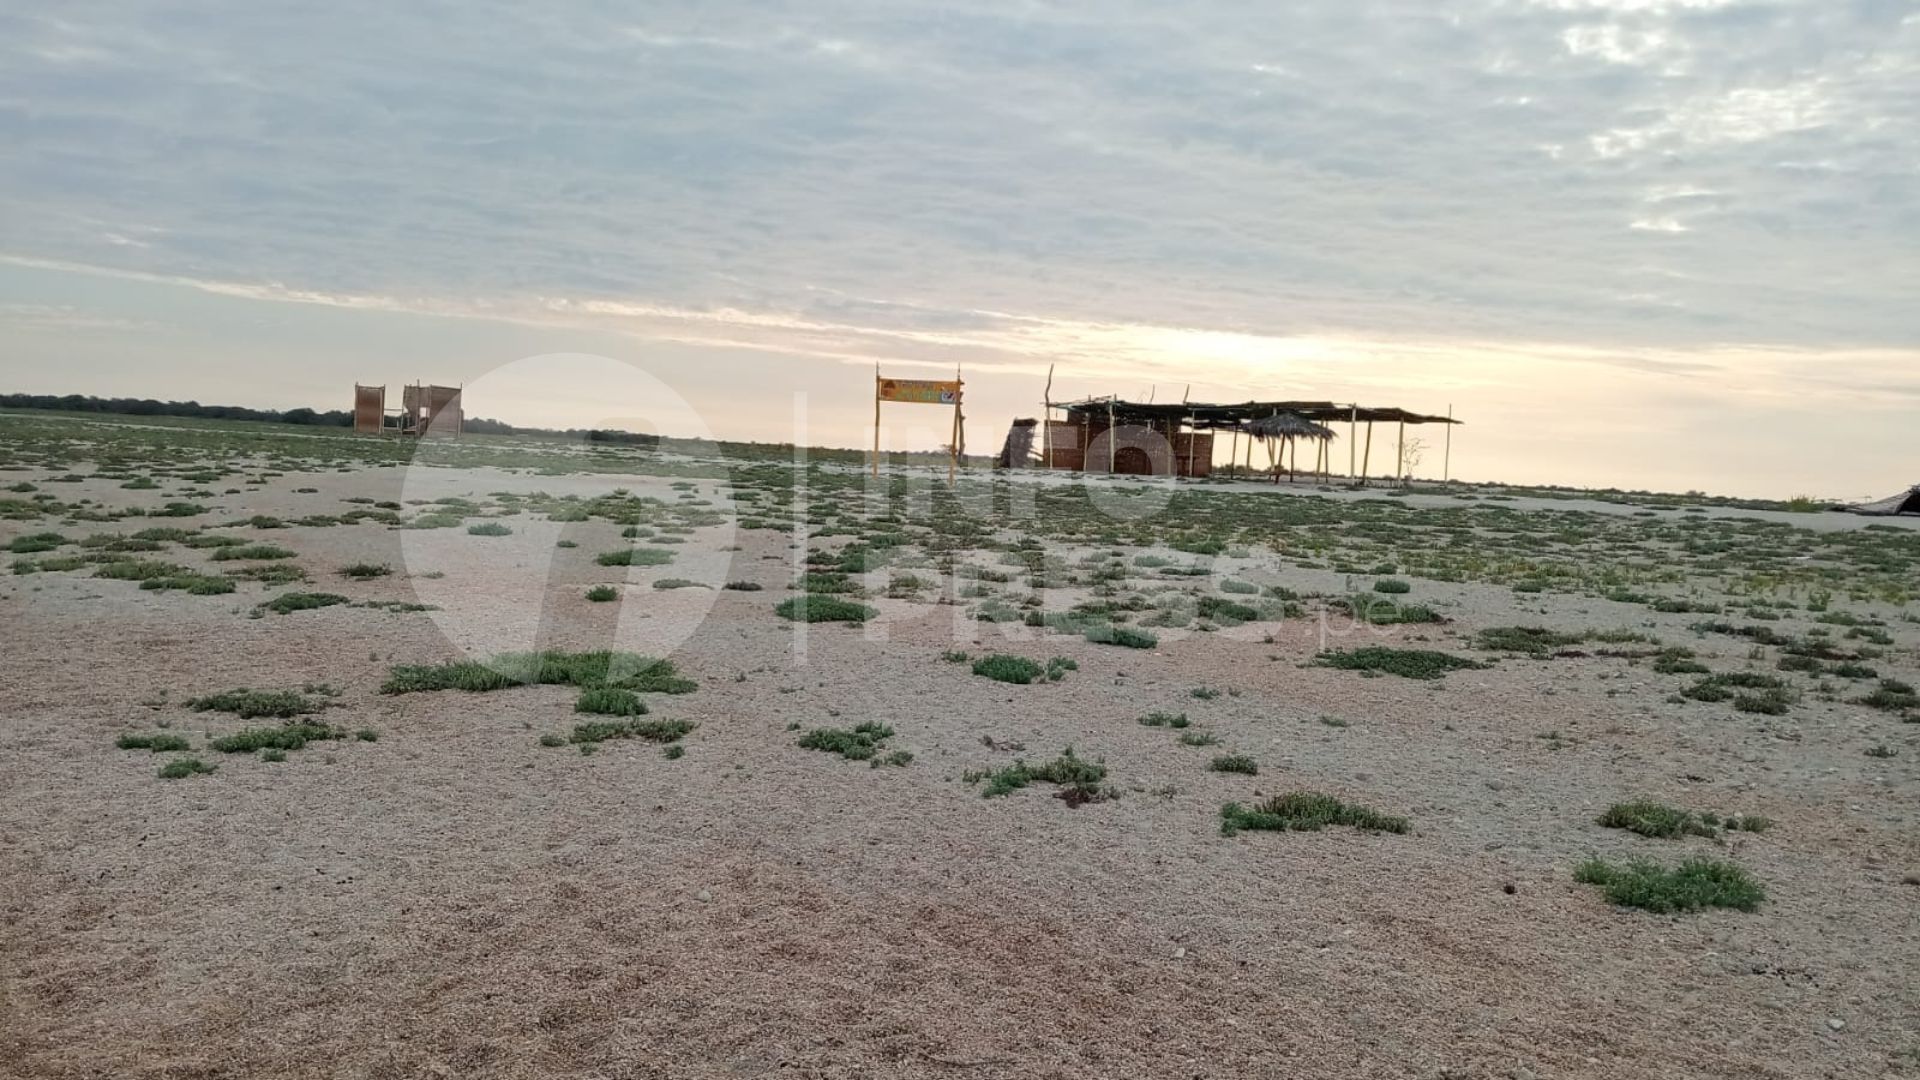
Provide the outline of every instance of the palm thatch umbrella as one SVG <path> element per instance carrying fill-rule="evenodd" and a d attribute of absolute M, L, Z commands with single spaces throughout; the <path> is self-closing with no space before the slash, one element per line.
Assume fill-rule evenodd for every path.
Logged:
<path fill-rule="evenodd" d="M 1249 435 L 1267 441 L 1270 460 L 1273 464 L 1274 480 L 1278 482 L 1279 464 L 1285 460 L 1286 449 L 1294 446 L 1294 440 L 1303 438 L 1329 443 L 1337 436 L 1333 430 L 1292 412 L 1275 412 L 1267 416 L 1254 419 L 1248 426 Z M 1288 472 L 1291 477 L 1297 470 L 1297 446 L 1294 450 L 1293 468 Z M 1274 443 L 1280 443 L 1281 453 L 1276 461 L 1274 450 Z"/>

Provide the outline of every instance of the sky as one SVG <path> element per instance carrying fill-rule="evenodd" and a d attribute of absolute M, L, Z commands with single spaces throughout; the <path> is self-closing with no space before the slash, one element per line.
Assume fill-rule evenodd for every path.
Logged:
<path fill-rule="evenodd" d="M 1448 466 L 1456 477 L 1769 495 L 1881 496 L 1920 479 L 1920 0 L 1510 0 L 1181 4 L 812 0 L 805 4 L 655 3 L 216 5 L 105 1 L 0 14 L 0 390 L 346 408 L 352 381 L 464 383 L 469 413 L 529 424 L 680 426 L 692 415 L 717 436 L 860 446 L 872 439 L 870 375 L 967 378 L 969 450 L 995 451 L 1012 417 L 1036 415 L 1051 366 L 1055 400 L 1097 394 L 1217 401 L 1306 397 L 1458 415 Z M 940 410 L 895 405 L 882 418 L 886 445 L 919 450 L 946 441 Z M 630 384 L 549 354 L 608 356 L 658 381 Z M 1422 476 L 1443 464 L 1440 429 L 1426 428 Z"/>

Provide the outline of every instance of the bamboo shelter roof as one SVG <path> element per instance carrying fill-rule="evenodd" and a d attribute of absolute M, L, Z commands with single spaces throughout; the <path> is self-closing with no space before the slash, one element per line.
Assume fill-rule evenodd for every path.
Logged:
<path fill-rule="evenodd" d="M 1110 413 L 1117 422 L 1136 423 L 1188 424 L 1196 428 L 1244 428 L 1252 421 L 1287 412 L 1321 424 L 1346 421 L 1421 424 L 1458 424 L 1462 421 L 1441 416 L 1419 414 L 1395 407 L 1371 407 L 1324 401 L 1250 401 L 1238 404 L 1180 403 L 1139 403 L 1110 398 L 1093 398 L 1061 405 L 1073 419 L 1105 419 Z"/>
<path fill-rule="evenodd" d="M 1309 420 L 1297 413 L 1287 412 L 1277 412 L 1254 419 L 1246 428 L 1251 435 L 1265 439 L 1301 438 L 1331 440 L 1337 437 L 1332 429 Z"/>

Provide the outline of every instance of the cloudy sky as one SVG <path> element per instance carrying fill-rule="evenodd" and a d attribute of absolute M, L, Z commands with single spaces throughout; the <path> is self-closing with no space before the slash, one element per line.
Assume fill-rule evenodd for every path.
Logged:
<path fill-rule="evenodd" d="M 467 382 L 470 412 L 522 422 L 589 423 L 648 412 L 579 380 L 488 377 L 532 354 L 591 351 L 660 377 L 723 436 L 791 439 L 799 402 L 810 441 L 857 446 L 869 437 L 872 364 L 903 377 L 966 369 L 972 450 L 996 448 L 1011 416 L 1034 414 L 1050 364 L 1058 396 L 1311 397 L 1457 413 L 1456 475 L 1779 494 L 1878 495 L 1920 479 L 1920 0 L 1547 0 L 1176 4 L 816 0 L 806 4 L 461 3 L 225 5 L 108 2 L 0 12 L 0 353 L 7 389 L 345 407 L 348 382 Z M 889 444 L 940 442 L 943 417 L 889 414 Z"/>

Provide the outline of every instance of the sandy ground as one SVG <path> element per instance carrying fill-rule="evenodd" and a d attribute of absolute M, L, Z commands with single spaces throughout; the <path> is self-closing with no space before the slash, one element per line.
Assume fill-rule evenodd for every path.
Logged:
<path fill-rule="evenodd" d="M 530 621 L 540 645 L 583 648 L 663 641 L 702 689 L 655 707 L 700 723 L 676 762 L 648 743 L 611 743 L 591 757 L 535 743 L 572 725 L 571 691 L 556 687 L 381 697 L 388 664 L 452 659 L 466 624 L 505 606 L 496 559 L 546 559 L 552 541 L 510 549 L 456 531 L 420 536 L 369 526 L 273 531 L 325 588 L 359 598 L 449 600 L 434 616 L 338 607 L 251 620 L 260 587 L 204 598 L 54 573 L 0 580 L 0 1074 L 27 1077 L 1890 1077 L 1920 1071 L 1920 874 L 1917 728 L 1852 708 L 1809 705 L 1773 724 L 1663 702 L 1670 684 L 1613 660 L 1507 661 L 1432 684 L 1304 667 L 1321 640 L 1309 621 L 1176 638 L 1149 654 L 957 621 L 953 607 L 879 600 L 889 617 L 864 629 L 814 625 L 802 640 L 770 613 L 794 569 L 786 535 L 713 529 L 693 538 L 689 552 L 742 544 L 719 573 L 763 583 L 765 592 L 650 591 L 639 569 L 621 606 L 577 602 L 618 527 L 594 521 L 566 527 L 581 545 L 535 576 Z M 178 707 L 183 698 L 235 686 L 294 687 L 311 680 L 344 691 L 328 722 L 380 730 L 380 741 L 305 749 L 283 764 L 223 757 L 214 777 L 162 783 L 153 755 L 113 750 L 114 736 L 165 722 L 195 738 L 240 725 Z M 1570 873 L 1584 856 L 1730 854 L 1769 886 L 1761 910 L 1665 917 L 1611 908 Z M 1217 833 L 1220 803 L 1299 787 L 1321 788 L 1415 820 L 1412 835 Z M 983 736 L 1045 759 L 1067 746 L 1107 762 L 1121 799 L 1072 810 L 1039 787 L 990 801 L 960 774 L 1012 760 Z M 1607 802 L 1644 795 L 1691 807 L 1766 814 L 1779 825 L 1729 842 L 1648 840 L 1591 824 Z M 399 471 L 288 476 L 282 488 L 219 500 L 228 514 L 339 512 L 343 496 L 399 498 Z M 1421 585 L 1458 623 L 1369 633 L 1445 643 L 1477 626 L 1538 621 L 1557 601 L 1488 587 Z M 1007 632 L 1014 652 L 1075 657 L 1081 668 L 1056 685 L 1006 687 L 939 659 Z M 844 725 L 884 719 L 915 763 L 883 770 L 796 748 L 790 726 Z M 426 481 L 448 492 L 663 490 L 664 480 L 442 473 Z M 1219 748 L 1185 748 L 1134 718 L 1154 708 L 1184 711 L 1223 739 Z M 1552 626 L 1646 622 L 1647 611 L 1583 599 L 1549 612 Z M 346 582 L 325 570 L 360 560 L 446 577 Z M 1257 756 L 1258 778 L 1207 772 L 1216 749 Z M 1903 748 L 1894 760 L 1862 755 L 1880 741 Z M 1201 684 L 1233 691 L 1209 702 L 1187 694 Z"/>

